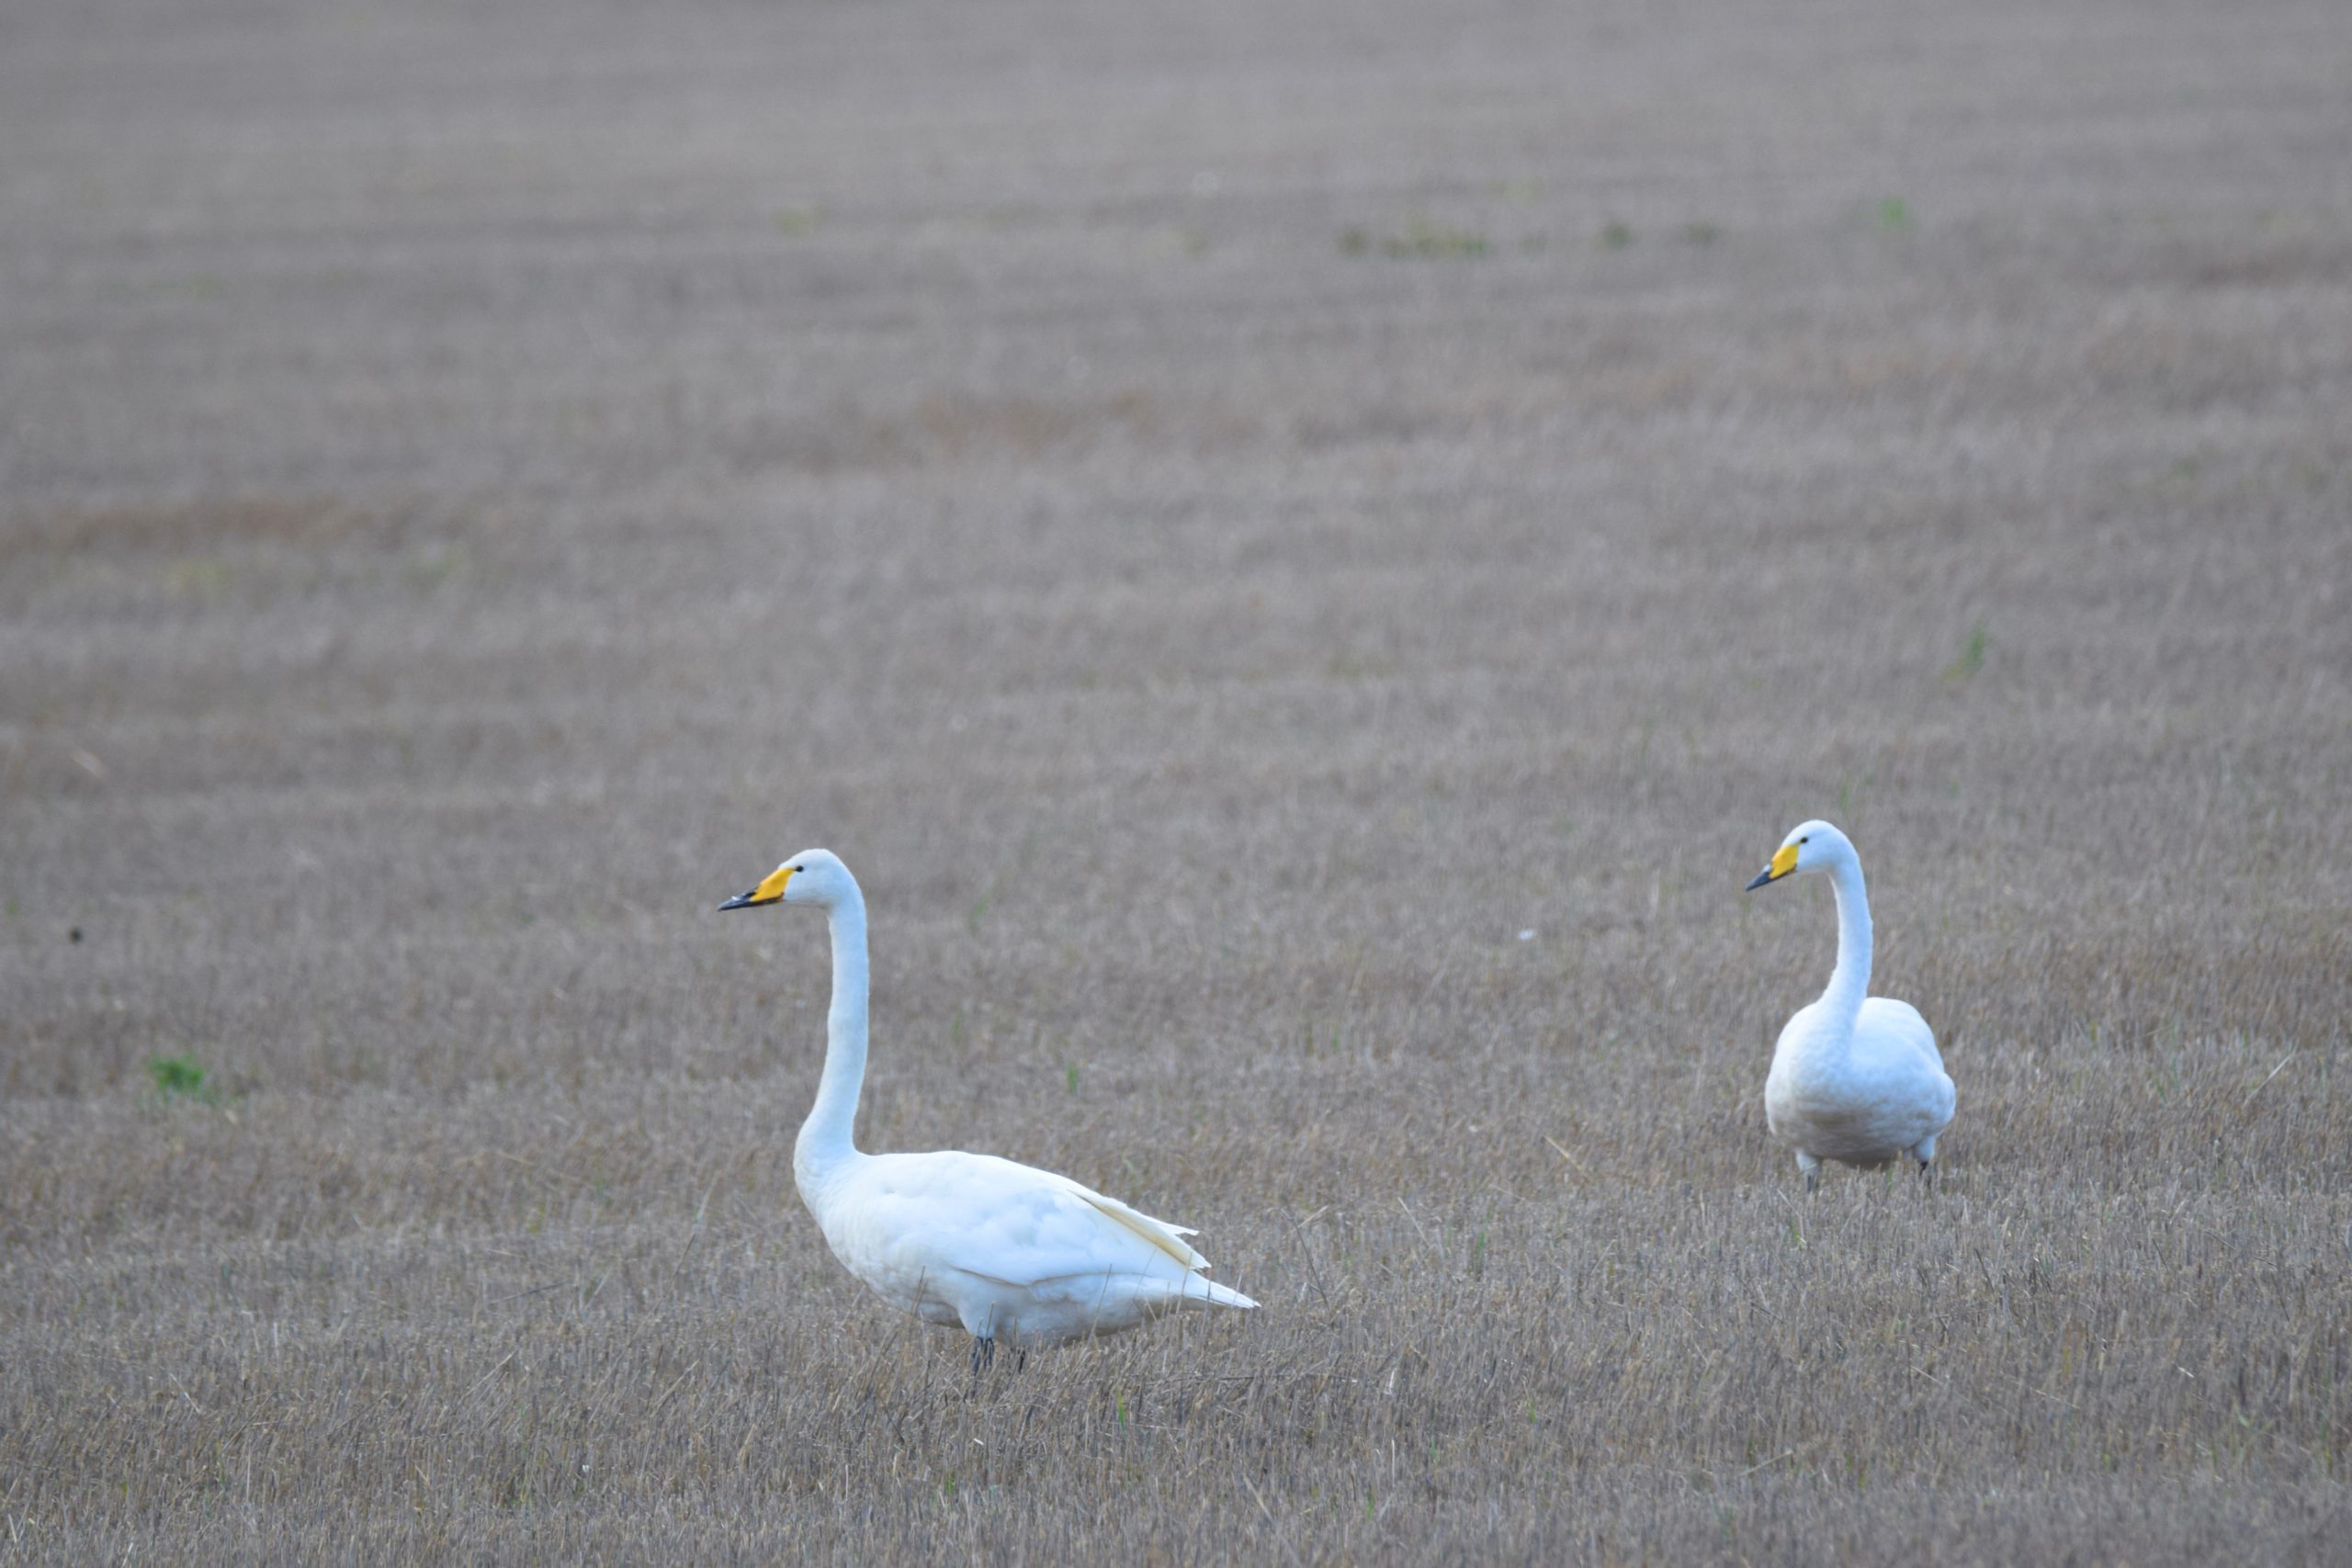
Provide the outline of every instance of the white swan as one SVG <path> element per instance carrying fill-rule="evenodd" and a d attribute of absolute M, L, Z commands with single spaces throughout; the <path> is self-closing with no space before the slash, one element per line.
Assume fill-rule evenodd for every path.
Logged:
<path fill-rule="evenodd" d="M 816 906 L 829 915 L 833 970 L 826 1057 L 815 1102 L 797 1138 L 794 1165 L 797 1189 L 840 1262 L 892 1304 L 936 1325 L 960 1325 L 972 1336 L 974 1372 L 990 1364 L 999 1339 L 1016 1350 L 1127 1329 L 1182 1307 L 1255 1307 L 1251 1298 L 1200 1276 L 1208 1262 L 1182 1238 L 1194 1233 L 1155 1219 L 1057 1174 L 991 1156 L 956 1151 L 867 1155 L 853 1145 L 853 1127 L 866 1059 L 868 974 L 865 908 L 860 887 L 839 857 L 820 848 L 793 855 L 752 889 L 718 906 L 726 911 L 783 902 Z"/>
<path fill-rule="evenodd" d="M 1871 924 L 1858 853 L 1843 833 L 1826 821 L 1810 820 L 1791 831 L 1764 871 L 1747 885 L 1748 891 L 1799 874 L 1823 873 L 1831 878 L 1839 921 L 1838 956 L 1821 998 L 1794 1013 L 1779 1036 L 1765 1089 L 1768 1121 L 1775 1136 L 1792 1146 L 1809 1191 L 1815 1187 L 1824 1159 L 1876 1168 L 1903 1156 L 1917 1161 L 1924 1175 L 1933 1159 L 1936 1138 L 1952 1121 L 1956 1096 L 1928 1027 L 1915 1008 L 1902 1001 L 1867 996 L 1872 952 Z"/>

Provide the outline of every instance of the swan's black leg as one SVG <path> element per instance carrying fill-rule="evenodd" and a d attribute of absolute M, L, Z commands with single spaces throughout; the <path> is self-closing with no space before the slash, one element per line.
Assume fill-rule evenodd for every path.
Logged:
<path fill-rule="evenodd" d="M 976 1380 L 992 1365 L 995 1348 L 994 1337 L 975 1337 L 971 1359 L 972 1371 Z"/>
<path fill-rule="evenodd" d="M 1013 1369 L 1016 1373 L 1025 1369 L 1026 1351 L 1025 1347 L 1016 1347 L 1014 1354 L 1015 1358 Z"/>

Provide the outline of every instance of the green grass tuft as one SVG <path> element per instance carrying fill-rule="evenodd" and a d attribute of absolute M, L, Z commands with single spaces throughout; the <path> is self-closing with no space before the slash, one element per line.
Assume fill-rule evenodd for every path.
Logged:
<path fill-rule="evenodd" d="M 150 1056 L 144 1066 L 157 1094 L 165 1100 L 187 1100 L 208 1105 L 219 1104 L 221 1097 L 217 1086 L 209 1081 L 208 1070 L 188 1055 Z"/>
<path fill-rule="evenodd" d="M 1338 246 L 1344 255 L 1365 255 L 1374 251 L 1392 258 L 1480 257 L 1490 254 L 1492 244 L 1485 234 L 1413 217 L 1401 233 L 1375 238 L 1362 228 L 1352 226 L 1341 231 Z"/>
<path fill-rule="evenodd" d="M 1985 624 L 1981 618 L 1974 623 L 1959 656 L 1942 671 L 1943 681 L 1953 683 L 1964 683 L 1977 674 L 1984 663 L 1987 643 Z"/>

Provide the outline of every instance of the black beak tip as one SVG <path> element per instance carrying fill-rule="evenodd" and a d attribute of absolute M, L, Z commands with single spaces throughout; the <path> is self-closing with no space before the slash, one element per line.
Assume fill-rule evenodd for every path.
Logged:
<path fill-rule="evenodd" d="M 752 894 L 746 893 L 733 897 L 716 908 L 722 912 L 754 907 L 752 900 Z"/>
<path fill-rule="evenodd" d="M 1774 880 L 1771 871 L 1768 867 L 1747 885 L 1744 891 L 1752 891 L 1768 885 Z"/>

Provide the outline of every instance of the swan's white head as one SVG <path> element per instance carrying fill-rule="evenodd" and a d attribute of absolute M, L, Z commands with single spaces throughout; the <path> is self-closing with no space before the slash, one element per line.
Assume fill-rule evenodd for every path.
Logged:
<path fill-rule="evenodd" d="M 776 903 L 808 904 L 830 909 L 857 897 L 857 886 L 844 863 L 830 851 L 814 848 L 791 856 L 752 888 L 720 904 L 721 911 L 754 908 Z"/>
<path fill-rule="evenodd" d="M 1812 819 L 1791 830 L 1768 864 L 1747 886 L 1747 891 L 1799 874 L 1826 870 L 1842 860 L 1851 861 L 1857 857 L 1851 842 L 1837 827 L 1824 820 Z"/>

